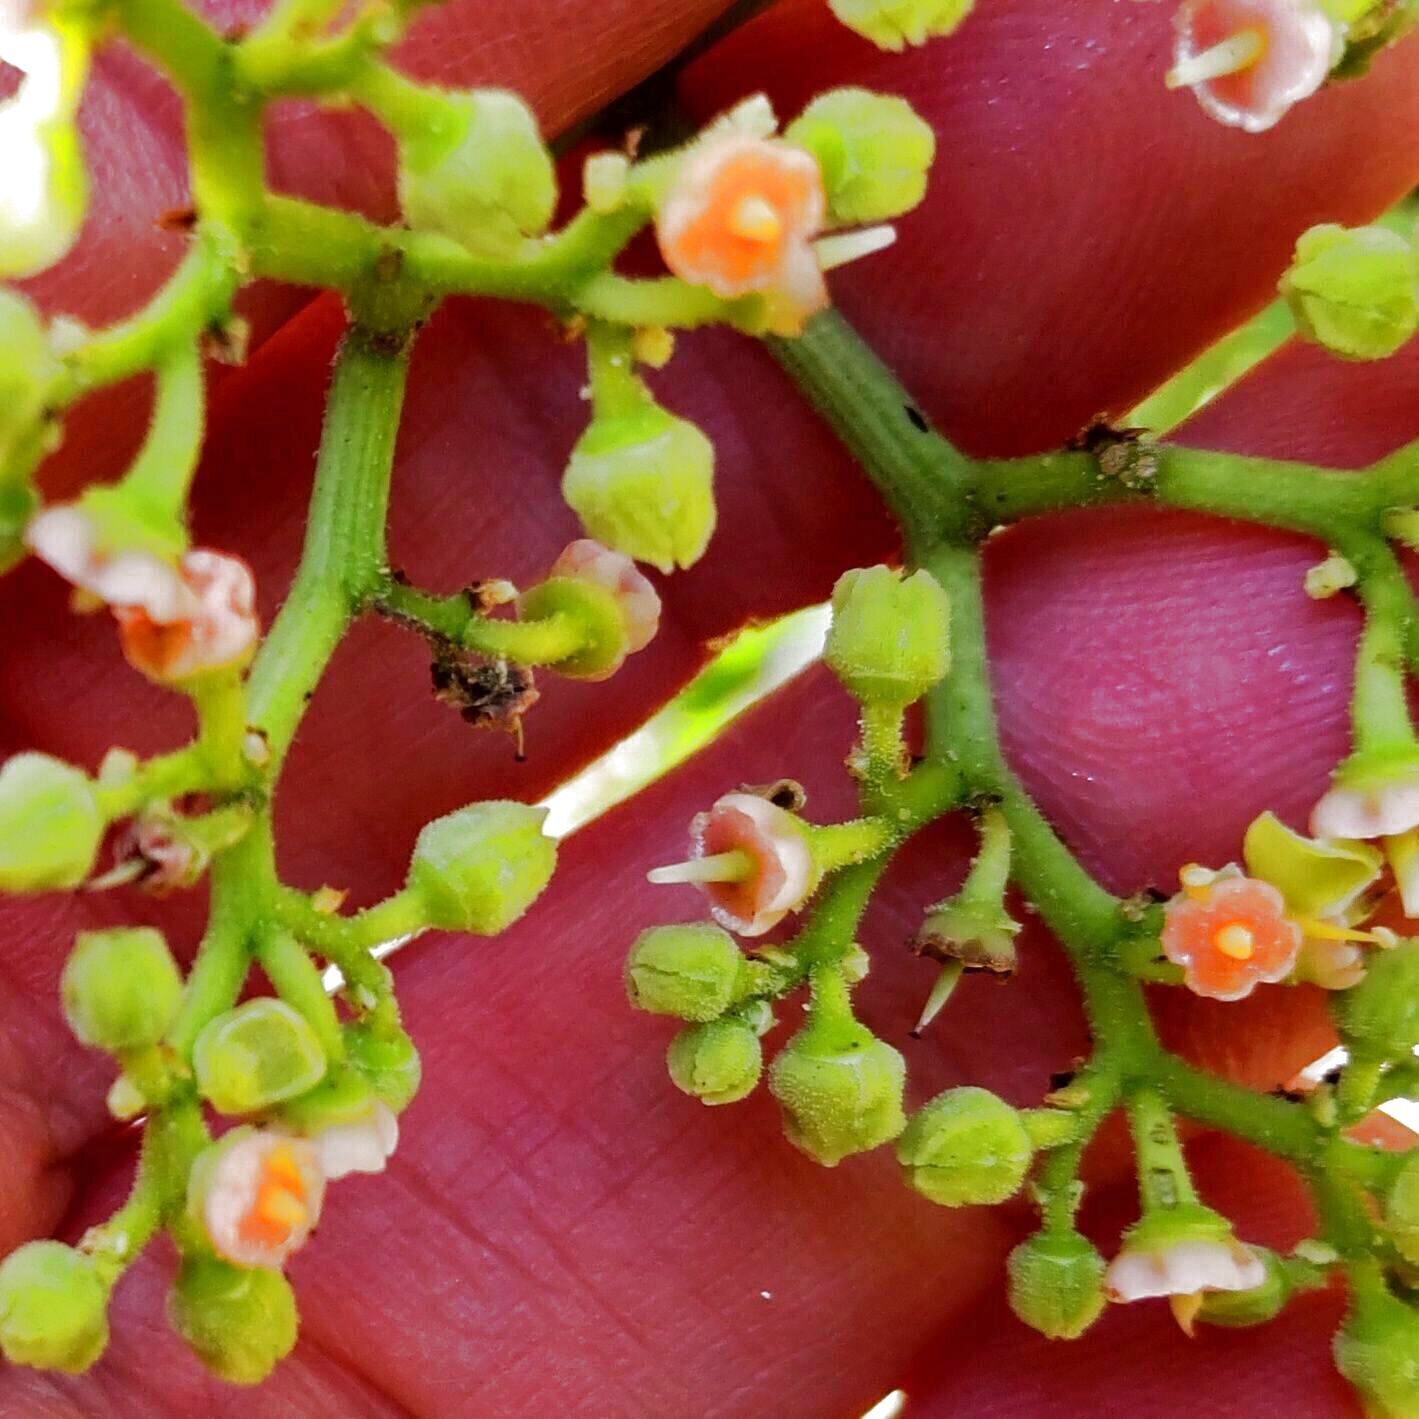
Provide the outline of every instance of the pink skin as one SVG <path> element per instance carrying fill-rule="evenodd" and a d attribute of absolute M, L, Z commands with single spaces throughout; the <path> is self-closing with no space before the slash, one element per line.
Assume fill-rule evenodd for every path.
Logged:
<path fill-rule="evenodd" d="M 1339 52 L 1342 33 L 1313 0 L 1185 0 L 1174 18 L 1177 30 L 1176 61 L 1180 63 L 1245 30 L 1260 30 L 1264 36 L 1264 48 L 1258 60 L 1235 72 L 1193 85 L 1199 104 L 1218 121 L 1256 133 L 1274 126 L 1294 104 L 1316 92 L 1324 82 Z"/>
<path fill-rule="evenodd" d="M 627 1011 L 618 968 L 624 943 L 667 915 L 665 891 L 608 884 L 608 865 L 666 862 L 683 850 L 683 825 L 727 783 L 799 774 L 825 818 L 852 815 L 852 784 L 839 766 L 854 729 L 852 709 L 824 676 L 807 675 L 645 794 L 565 843 L 563 871 L 536 910 L 490 953 L 435 936 L 397 958 L 401 1000 L 428 1067 L 395 1168 L 378 1181 L 355 1181 L 296 1264 L 303 1343 L 249 1404 L 292 1414 L 526 1413 L 775 1413 L 790 1393 L 806 1415 L 855 1415 L 900 1383 L 914 1418 L 1186 1414 L 1202 1393 L 1216 1412 L 1351 1419 L 1356 1410 L 1327 1353 L 1341 1297 L 1301 1297 L 1281 1324 L 1185 1342 L 1160 1306 L 1117 1307 L 1072 1346 L 1027 1333 L 1004 1308 L 1000 1262 L 1019 1236 L 998 1212 L 925 1210 L 880 1157 L 828 1177 L 784 1146 L 773 1109 L 750 1103 L 705 1122 L 665 1084 L 654 1024 Z M 949 434 L 973 453 L 1006 455 L 1059 445 L 1102 409 L 1122 409 L 1271 296 L 1298 230 L 1321 220 L 1367 222 L 1419 179 L 1419 51 L 1400 45 L 1366 80 L 1296 109 L 1277 143 L 1253 143 L 1158 100 L 1168 9 L 1098 0 L 998 0 L 944 44 L 883 57 L 836 25 L 821 0 L 782 0 L 693 74 L 689 98 L 705 116 L 768 84 L 784 114 L 836 83 L 906 93 L 942 131 L 959 135 L 896 249 L 835 278 L 835 294 Z M 1115 890 L 1165 883 L 1190 857 L 1222 862 L 1263 806 L 1300 819 L 1345 751 L 1356 614 L 1345 602 L 1310 603 L 1299 588 L 1315 550 L 1295 538 L 1199 518 L 1101 509 L 1008 532 L 989 545 L 988 598 L 997 701 L 1011 759 L 1061 831 Z M 892 555 L 892 532 L 868 486 L 755 346 L 713 335 L 684 342 L 665 387 L 720 445 L 723 522 L 735 540 L 670 583 L 656 657 L 603 687 L 561 686 L 538 707 L 535 756 L 522 766 L 419 695 L 427 660 L 392 627 L 364 627 L 342 651 L 303 731 L 282 789 L 282 858 L 292 882 L 350 884 L 364 904 L 399 885 L 420 824 L 477 796 L 538 796 L 637 725 L 704 662 L 705 645 L 745 622 L 824 599 L 839 571 Z M 450 586 L 468 564 L 470 536 L 528 583 L 557 555 L 570 524 L 556 489 L 562 456 L 578 434 L 578 360 L 502 306 L 456 302 L 432 323 L 416 361 L 393 544 Z M 121 1204 L 130 1167 L 106 1168 L 105 1062 L 65 1036 L 53 982 L 76 929 L 132 912 L 88 896 L 7 903 L 6 988 L 0 1000 L 5 1245 Z M 255 565 L 269 617 L 291 573 L 339 315 L 328 301 L 294 324 L 219 390 L 196 516 Z M 530 88 L 552 130 L 657 63 L 720 4 L 463 0 L 432 11 L 417 45 L 429 75 Z M 93 764 L 116 738 L 153 752 L 187 737 L 188 707 L 119 667 L 108 626 L 70 619 L 52 581 L 30 566 L 0 581 L 3 729 L 13 740 Z M 176 107 L 143 66 L 115 53 L 92 100 L 91 152 L 108 174 L 79 250 L 43 287 L 50 300 L 93 321 L 119 312 L 182 242 L 151 223 L 185 195 L 175 176 Z M 1206 410 L 1186 433 L 1195 444 L 1360 466 L 1419 433 L 1419 350 L 1355 368 L 1292 348 Z M 1044 931 L 1030 927 L 1028 991 L 965 981 L 972 1031 L 943 1031 L 912 1068 L 922 1096 L 966 1078 L 1026 1103 L 1048 1071 L 1088 1049 L 1072 985 Z M 162 1320 L 169 1261 L 159 1248 L 114 1295 L 114 1344 L 93 1375 L 71 1381 L 0 1369 L 0 1412 L 107 1416 L 130 1394 L 163 1419 L 210 1411 L 215 1390 Z M 1298 989 L 1214 1007 L 1178 990 L 1154 995 L 1168 1039 L 1269 1088 L 1328 1046 L 1321 992 Z M 897 951 L 972 842 L 949 828 L 908 849 L 870 911 L 862 938 L 878 959 L 862 997 L 878 1033 L 907 1032 L 921 1003 L 920 963 Z M 1287 1167 L 1206 1137 L 1190 1149 L 1204 1195 L 1260 1242 L 1284 1248 L 1314 1226 Z M 359 123 L 297 110 L 291 121 L 315 146 L 277 142 L 278 177 L 328 198 L 387 203 L 382 151 Z M 119 472 L 147 417 L 141 390 L 125 389 L 83 417 L 49 472 L 51 490 Z M 1115 1229 L 1131 1215 L 1135 1188 L 1121 1155 L 1092 1180 L 1089 1225 Z M 473 443 L 518 489 L 463 518 Z M 201 931 L 197 904 L 177 897 L 150 910 L 190 947 Z M 305 296 L 266 289 L 263 329 Z M 1098 272 L 1128 298 L 1100 314 Z M 1117 217 L 1121 190 L 1152 235 Z"/>
<path fill-rule="evenodd" d="M 630 558 L 609 549 L 593 539 L 582 538 L 567 545 L 549 569 L 548 576 L 579 578 L 599 586 L 614 596 L 622 613 L 627 633 L 626 649 L 628 654 L 641 650 L 653 640 L 659 627 L 662 601 L 654 587 Z"/>

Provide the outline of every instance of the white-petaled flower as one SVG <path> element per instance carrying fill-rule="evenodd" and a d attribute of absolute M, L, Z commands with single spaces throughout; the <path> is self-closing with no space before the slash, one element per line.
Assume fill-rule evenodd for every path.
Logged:
<path fill-rule="evenodd" d="M 0 60 L 20 70 L 24 77 L 15 95 L 0 105 L 0 278 L 29 277 L 56 263 L 72 247 L 84 218 L 86 185 L 73 119 L 87 64 L 87 45 L 66 37 L 36 15 L 39 7 L 28 0 L 0 0 Z"/>
<path fill-rule="evenodd" d="M 1167 76 L 1168 87 L 1190 87 L 1205 111 L 1219 122 L 1256 133 L 1273 127 L 1293 105 L 1318 91 L 1343 50 L 1344 27 L 1333 20 L 1315 0 L 1185 0 L 1174 17 L 1177 31 L 1174 66 Z"/>
<path fill-rule="evenodd" d="M 1401 835 L 1419 826 L 1419 766 L 1400 767 L 1393 775 L 1377 775 L 1361 782 L 1339 773 L 1335 783 L 1316 804 L 1311 814 L 1310 829 L 1316 837 L 1351 839 L 1371 839 Z"/>
<path fill-rule="evenodd" d="M 727 300 L 758 293 L 769 303 L 769 328 L 780 334 L 797 334 L 810 316 L 828 304 L 828 294 L 813 241 L 823 227 L 827 212 L 822 173 L 816 157 L 793 144 L 747 132 L 721 129 L 708 133 L 682 157 L 656 219 L 656 232 L 662 256 L 672 273 Z"/>
<path fill-rule="evenodd" d="M 107 605 L 140 608 L 156 621 L 171 622 L 197 610 L 196 598 L 185 584 L 177 566 L 149 550 L 135 547 L 109 547 L 95 518 L 79 504 L 59 504 L 45 508 L 29 521 L 24 539 L 33 553 L 73 585 Z"/>
<path fill-rule="evenodd" d="M 630 558 L 605 546 L 594 539 L 582 538 L 572 542 L 561 552 L 549 570 L 548 576 L 580 579 L 601 587 L 615 598 L 625 625 L 627 654 L 634 653 L 646 647 L 654 639 L 659 627 L 661 600 L 653 585 L 638 569 Z"/>
<path fill-rule="evenodd" d="M 310 1140 L 314 1147 L 319 1167 L 327 1180 L 333 1181 L 353 1173 L 377 1174 L 384 1171 L 387 1161 L 397 1147 L 399 1132 L 398 1118 L 383 1102 L 375 1101 L 367 1113 L 355 1118 L 327 1125 L 312 1134 Z"/>
<path fill-rule="evenodd" d="M 1147 1215 L 1126 1233 L 1122 1246 L 1107 1268 L 1104 1280 L 1105 1293 L 1111 1302 L 1124 1303 L 1168 1297 L 1179 1323 L 1189 1334 L 1201 1297 L 1208 1292 L 1248 1292 L 1264 1284 L 1268 1275 L 1262 1256 L 1236 1239 L 1222 1216 L 1198 1204 L 1184 1204 L 1172 1212 Z"/>
<path fill-rule="evenodd" d="M 200 674 L 244 663 L 253 651 L 259 635 L 254 580 L 247 564 L 239 558 L 209 549 L 195 549 L 183 555 L 179 575 L 188 599 L 176 615 L 160 616 L 141 606 L 114 606 L 125 658 L 136 668 L 161 683 L 180 683 Z"/>
<path fill-rule="evenodd" d="M 1308 936 L 1304 941 L 1295 967 L 1294 978 L 1331 991 L 1347 990 L 1363 979 L 1366 971 L 1366 955 L 1362 946 L 1353 940 L 1337 939 Z"/>
<path fill-rule="evenodd" d="M 697 815 L 691 824 L 692 860 L 652 871 L 648 880 L 660 884 L 692 882 L 706 893 L 715 919 L 729 930 L 747 938 L 762 935 L 773 929 L 785 916 L 803 906 L 816 890 L 821 877 L 803 822 L 764 797 L 736 791 L 719 798 L 709 811 Z"/>
<path fill-rule="evenodd" d="M 319 1219 L 326 1184 L 315 1145 L 309 1140 L 249 1125 L 232 1130 L 198 1157 L 189 1180 L 188 1212 L 204 1229 L 218 1255 L 238 1265 L 277 1269 L 307 1240 Z"/>

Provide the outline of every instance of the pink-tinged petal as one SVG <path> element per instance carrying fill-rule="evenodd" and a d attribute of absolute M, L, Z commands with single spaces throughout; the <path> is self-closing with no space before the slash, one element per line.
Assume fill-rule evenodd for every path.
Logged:
<path fill-rule="evenodd" d="M 1297 978 L 1326 990 L 1336 991 L 1349 989 L 1363 979 L 1366 969 L 1365 951 L 1359 944 L 1349 941 L 1317 938 L 1307 938 L 1304 942 L 1295 967 Z"/>
<path fill-rule="evenodd" d="M 326 1185 L 314 1145 L 307 1140 L 254 1127 L 232 1141 L 218 1144 L 207 1167 L 193 1177 L 198 1214 L 217 1253 L 234 1264 L 279 1269 L 290 1255 L 305 1243 L 319 1220 Z"/>
<path fill-rule="evenodd" d="M 740 792 L 723 795 L 708 812 L 698 815 L 692 824 L 694 856 L 700 858 L 736 851 L 747 853 L 753 863 L 753 872 L 739 881 L 701 883 L 716 919 L 729 930 L 747 938 L 765 934 L 809 899 L 817 885 L 819 876 L 802 826 L 793 815 L 757 795 Z"/>
<path fill-rule="evenodd" d="M 1204 110 L 1222 123 L 1256 133 L 1272 127 L 1295 104 L 1320 89 L 1343 47 L 1343 30 L 1312 0 L 1186 0 L 1174 17 L 1178 33 L 1175 57 L 1179 80 L 1191 87 Z M 1189 83 L 1188 67 L 1208 52 L 1241 36 L 1254 37 L 1255 57 L 1231 71 Z"/>
<path fill-rule="evenodd" d="M 1266 1265 L 1252 1249 L 1235 1240 L 1185 1239 L 1163 1249 L 1123 1248 L 1110 1264 L 1105 1276 L 1105 1291 L 1111 1301 L 1125 1303 L 1167 1296 L 1187 1296 L 1212 1291 L 1247 1291 L 1262 1285 L 1266 1279 Z"/>
<path fill-rule="evenodd" d="M 1403 834 L 1419 825 L 1419 776 L 1410 775 L 1364 787 L 1337 785 L 1328 790 L 1316 804 L 1312 812 L 1310 825 L 1313 836 L 1358 839 L 1372 839 Z"/>
<path fill-rule="evenodd" d="M 586 580 L 611 593 L 616 599 L 625 623 L 627 638 L 627 653 L 636 653 L 653 640 L 659 628 L 661 600 L 654 586 L 639 570 L 631 559 L 606 547 L 595 539 L 583 538 L 570 543 L 559 555 L 548 572 L 549 577 L 568 577 Z"/>
<path fill-rule="evenodd" d="M 384 1171 L 388 1159 L 394 1152 L 398 1144 L 399 1128 L 397 1117 L 384 1103 L 376 1102 L 365 1117 L 325 1127 L 311 1136 L 319 1166 L 326 1179 L 332 1181 L 354 1173 L 376 1174 Z"/>

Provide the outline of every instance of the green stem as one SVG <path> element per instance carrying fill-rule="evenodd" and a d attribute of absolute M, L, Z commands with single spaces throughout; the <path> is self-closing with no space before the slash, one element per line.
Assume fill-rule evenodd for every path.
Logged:
<path fill-rule="evenodd" d="M 909 548 L 918 556 L 936 541 L 968 541 L 979 535 L 970 494 L 971 468 L 965 459 L 930 427 L 915 402 L 841 315 L 830 311 L 817 316 L 797 340 L 770 339 L 767 345 L 817 410 L 861 464 L 901 523 Z"/>
<path fill-rule="evenodd" d="M 594 319 L 588 325 L 586 335 L 587 360 L 594 414 L 598 417 L 612 418 L 633 414 L 652 403 L 648 389 L 636 373 L 632 330 Z"/>
<path fill-rule="evenodd" d="M 191 692 L 198 715 L 199 729 L 196 748 L 209 767 L 213 786 L 239 788 L 249 781 L 251 772 L 243 751 L 247 731 L 246 696 L 240 671 L 226 670 L 203 676 L 194 685 Z"/>
<path fill-rule="evenodd" d="M 334 1003 L 325 989 L 321 974 L 303 947 L 290 932 L 280 928 L 271 928 L 261 933 L 257 942 L 257 959 L 280 997 L 306 1019 L 318 1038 L 328 1061 L 334 1063 L 344 1057 L 344 1040 Z"/>
<path fill-rule="evenodd" d="M 1180 1206 L 1197 1203 L 1197 1195 L 1189 1173 L 1172 1116 L 1161 1096 L 1151 1089 L 1139 1089 L 1129 1096 L 1127 1106 L 1130 1127 L 1134 1139 L 1140 1195 L 1144 1214 L 1172 1210 Z"/>
<path fill-rule="evenodd" d="M 816 824 L 807 825 L 808 838 L 813 857 L 820 870 L 826 873 L 875 857 L 888 849 L 896 837 L 896 826 L 883 817 L 867 817 L 841 823 L 824 825 Z"/>
<path fill-rule="evenodd" d="M 164 1134 L 167 1126 L 159 1114 L 149 1121 L 145 1129 L 134 1182 L 125 1203 L 105 1222 L 90 1228 L 80 1240 L 79 1249 L 92 1257 L 101 1280 L 110 1289 L 153 1238 L 162 1222 L 165 1198 L 170 1188 Z"/>
<path fill-rule="evenodd" d="M 319 911 L 304 893 L 284 887 L 278 889 L 273 903 L 277 919 L 297 936 L 311 943 L 343 969 L 353 953 L 367 953 L 371 949 L 419 932 L 427 927 L 427 910 L 417 893 L 407 887 L 372 907 L 348 917 Z"/>
<path fill-rule="evenodd" d="M 407 376 L 408 344 L 370 335 L 355 327 L 347 333 L 338 356 L 328 403 L 300 567 L 288 597 L 263 644 L 251 672 L 248 691 L 250 720 L 264 730 L 271 746 L 273 774 L 287 750 L 309 698 L 352 618 L 385 584 L 385 526 L 395 442 Z"/>
<path fill-rule="evenodd" d="M 188 492 L 200 455 L 204 430 L 205 390 L 201 357 L 195 343 L 177 347 L 157 365 L 155 372 L 155 403 L 149 430 L 140 453 L 123 480 L 122 488 L 136 503 L 162 520 L 185 524 Z"/>

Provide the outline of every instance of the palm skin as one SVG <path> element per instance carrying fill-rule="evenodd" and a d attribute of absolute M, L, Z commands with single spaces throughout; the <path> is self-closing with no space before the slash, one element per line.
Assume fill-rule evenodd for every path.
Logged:
<path fill-rule="evenodd" d="M 918 1415 L 1180 1414 L 1345 1416 L 1359 1411 L 1327 1358 L 1339 1298 L 1308 1297 L 1267 1330 L 1181 1338 L 1162 1305 L 1119 1310 L 1073 1347 L 1033 1337 L 1003 1307 L 1000 1264 L 1030 1219 L 1022 1212 L 943 1212 L 905 1190 L 882 1153 L 824 1173 L 783 1144 L 769 1099 L 708 1113 L 670 1088 L 659 1057 L 665 1033 L 625 1006 L 620 960 L 641 925 L 694 915 L 694 899 L 643 887 L 644 868 L 679 855 L 690 815 L 725 788 L 793 773 L 809 786 L 814 817 L 848 811 L 851 705 L 825 676 L 811 674 L 745 720 L 710 751 L 568 842 L 554 887 L 514 931 L 491 943 L 430 936 L 399 958 L 400 993 L 427 1072 L 390 1172 L 339 1188 L 317 1241 L 291 1268 L 304 1316 L 299 1349 L 259 1391 L 214 1383 L 168 1332 L 160 1303 L 170 1258 L 150 1256 L 120 1290 L 110 1354 L 84 1378 L 0 1372 L 4 1416 L 371 1415 L 797 1416 L 847 1419 L 899 1384 Z M 1400 48 L 1365 83 L 1320 96 L 1260 139 L 1221 130 L 1160 84 L 1170 33 L 1166 8 L 1104 0 L 988 0 L 956 38 L 903 58 L 883 56 L 834 26 L 820 0 L 786 0 L 690 68 L 684 100 L 703 114 L 763 87 L 789 115 L 814 91 L 847 81 L 907 94 L 939 131 L 933 192 L 892 251 L 835 282 L 841 305 L 891 360 L 932 418 L 970 452 L 1015 453 L 1062 443 L 1101 411 L 1120 411 L 1268 297 L 1297 233 L 1317 220 L 1366 220 L 1419 179 L 1419 50 Z M 1343 748 L 1354 609 L 1301 593 L 1316 547 L 1287 536 L 1146 510 L 1072 516 L 1018 529 L 992 544 L 990 639 L 1006 746 L 1043 808 L 1111 888 L 1166 885 L 1182 860 L 1225 861 L 1257 810 L 1302 814 Z M 337 658 L 297 744 L 278 812 L 287 879 L 373 900 L 397 884 L 419 824 L 474 797 L 537 797 L 644 718 L 704 661 L 707 642 L 746 621 L 821 599 L 840 570 L 890 555 L 895 535 L 870 490 L 762 352 L 724 334 L 690 338 L 657 388 L 716 438 L 722 528 L 703 564 L 667 583 L 662 636 L 605 687 L 547 681 L 524 764 L 429 700 L 421 648 L 388 626 L 360 627 Z M 398 466 L 391 539 L 395 561 L 431 585 L 538 573 L 575 530 L 556 483 L 581 419 L 579 358 L 535 318 L 489 304 L 453 303 L 420 343 Z M 105 1066 L 64 1034 L 54 986 L 74 929 L 95 920 L 158 919 L 189 948 L 201 924 L 195 903 L 94 897 L 0 902 L 7 977 L 0 1005 L 0 1250 L 43 1232 L 75 1234 L 119 1197 L 131 1158 L 102 1111 Z M 927 1039 L 903 1043 L 927 981 L 902 947 L 918 910 L 959 876 L 970 844 L 949 824 L 903 855 L 863 931 L 878 963 L 862 1001 L 873 1030 L 906 1048 L 919 1095 L 967 1079 L 1029 1104 L 1087 1045 L 1066 968 L 1038 927 L 1023 938 L 1023 972 L 1009 988 L 974 979 Z M 292 571 L 339 312 L 330 301 L 272 289 L 250 295 L 259 352 L 219 385 L 195 517 L 197 534 L 252 561 L 269 621 Z M 408 52 L 421 74 L 521 88 L 552 130 L 599 106 L 675 52 L 722 3 L 463 2 L 427 18 Z M 150 752 L 185 735 L 184 710 L 125 670 L 106 623 L 69 617 L 58 581 L 31 564 L 1 583 L 0 755 L 36 746 L 91 765 L 111 742 Z M 182 201 L 176 108 L 143 67 L 123 56 L 102 64 L 88 115 L 97 209 L 80 251 L 34 286 L 48 308 L 106 320 L 142 299 L 177 250 L 151 221 Z M 1284 352 L 1183 431 L 1194 442 L 1356 466 L 1419 434 L 1419 354 L 1354 368 L 1296 348 Z M 1257 1085 L 1275 1084 L 1329 1043 L 1321 997 L 1277 988 L 1230 1007 L 1158 999 L 1168 1038 Z M 388 153 L 363 125 L 344 117 L 289 123 L 272 159 L 282 184 L 389 215 Z M 1205 1138 L 1194 1147 L 1202 1191 L 1253 1239 L 1280 1245 L 1306 1232 L 1307 1214 L 1287 1171 L 1237 1145 Z M 116 472 L 142 429 L 145 396 L 132 388 L 95 402 L 47 473 L 51 493 Z M 1131 1214 L 1125 1159 L 1102 1145 L 1088 1222 L 1105 1239 Z M 233 23 L 257 7 L 220 4 Z"/>

